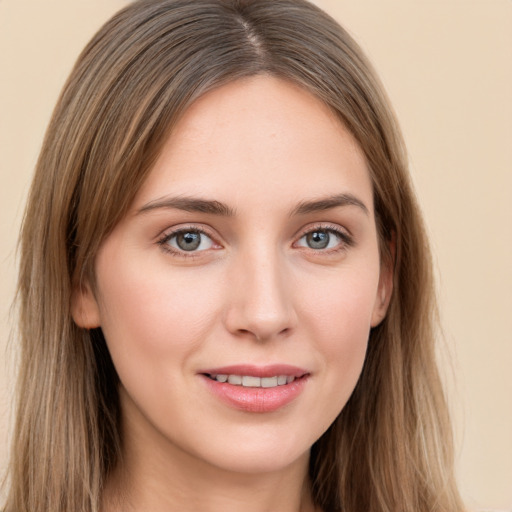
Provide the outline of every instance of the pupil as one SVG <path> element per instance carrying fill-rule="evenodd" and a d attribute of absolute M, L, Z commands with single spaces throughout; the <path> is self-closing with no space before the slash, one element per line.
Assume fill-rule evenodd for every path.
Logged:
<path fill-rule="evenodd" d="M 188 232 L 177 235 L 176 242 L 180 249 L 187 251 L 191 251 L 197 249 L 199 246 L 201 241 L 201 237 L 200 233 Z"/>
<path fill-rule="evenodd" d="M 327 247 L 329 243 L 329 238 L 330 238 L 328 233 L 324 231 L 316 231 L 307 235 L 307 242 L 310 248 L 317 249 L 323 249 Z"/>

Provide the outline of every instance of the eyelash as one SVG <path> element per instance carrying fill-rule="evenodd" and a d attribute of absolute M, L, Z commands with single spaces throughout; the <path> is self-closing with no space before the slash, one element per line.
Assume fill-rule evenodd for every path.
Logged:
<path fill-rule="evenodd" d="M 183 258 L 196 258 L 208 249 L 204 249 L 199 251 L 189 251 L 181 250 L 178 248 L 172 247 L 169 243 L 171 240 L 181 234 L 194 233 L 206 236 L 210 239 L 213 245 L 217 245 L 212 236 L 205 230 L 196 226 L 188 226 L 183 228 L 179 228 L 170 232 L 165 233 L 157 242 L 162 248 L 165 251 L 175 256 Z"/>
<path fill-rule="evenodd" d="M 334 248 L 320 249 L 315 249 L 307 247 L 303 247 L 315 254 L 329 255 L 333 255 L 346 250 L 350 247 L 354 246 L 355 242 L 352 236 L 345 231 L 341 229 L 337 225 L 325 224 L 318 224 L 301 232 L 295 245 L 301 240 L 309 234 L 317 232 L 324 232 L 335 235 L 339 239 L 339 243 Z"/>
<path fill-rule="evenodd" d="M 294 242 L 294 246 L 301 240 L 309 234 L 316 232 L 324 232 L 335 235 L 339 239 L 339 243 L 336 247 L 327 249 L 315 249 L 308 247 L 300 246 L 307 250 L 311 251 L 315 253 L 327 255 L 335 254 L 348 248 L 354 246 L 354 241 L 351 235 L 334 225 L 330 225 L 318 224 L 301 232 L 296 242 Z M 166 233 L 157 240 L 157 244 L 165 251 L 175 256 L 183 258 L 196 258 L 209 249 L 204 249 L 200 251 L 186 251 L 175 248 L 169 245 L 169 241 L 181 234 L 190 233 L 196 233 L 206 236 L 211 240 L 214 246 L 216 243 L 213 237 L 205 230 L 196 226 L 188 226 L 186 227 L 177 229 L 171 232 Z"/>

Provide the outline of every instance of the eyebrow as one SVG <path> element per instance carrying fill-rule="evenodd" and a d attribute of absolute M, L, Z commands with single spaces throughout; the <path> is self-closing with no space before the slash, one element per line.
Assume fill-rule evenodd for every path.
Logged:
<path fill-rule="evenodd" d="M 215 200 L 178 196 L 180 197 L 168 197 L 150 202 L 139 209 L 138 213 L 143 213 L 157 209 L 163 208 L 166 209 L 177 209 L 189 212 L 194 212 L 210 214 L 214 215 L 231 217 L 235 215 L 235 210 L 223 203 Z"/>
<path fill-rule="evenodd" d="M 150 202 L 140 208 L 137 213 L 143 213 L 159 209 L 176 209 L 191 212 L 204 213 L 208 214 L 228 217 L 232 217 L 236 215 L 236 211 L 221 201 L 183 196 L 176 197 L 167 197 Z M 362 201 L 352 194 L 347 193 L 345 194 L 338 194 L 314 200 L 300 202 L 291 212 L 290 216 L 301 215 L 329 210 L 338 207 L 351 206 L 355 206 L 359 208 L 368 216 L 370 211 Z"/>
<path fill-rule="evenodd" d="M 369 215 L 369 210 L 362 200 L 351 194 L 347 193 L 345 194 L 337 194 L 316 200 L 300 202 L 292 212 L 292 215 L 301 215 L 333 209 L 333 208 L 347 206 L 355 206 L 359 208 L 367 215 Z"/>

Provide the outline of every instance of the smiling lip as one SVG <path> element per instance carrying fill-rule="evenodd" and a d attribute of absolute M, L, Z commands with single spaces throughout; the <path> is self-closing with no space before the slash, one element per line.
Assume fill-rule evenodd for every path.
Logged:
<path fill-rule="evenodd" d="M 202 377 L 209 390 L 225 403 L 241 411 L 257 413 L 264 413 L 276 411 L 288 404 L 298 397 L 304 388 L 310 374 L 305 370 L 291 365 L 272 365 L 261 367 L 250 365 L 234 365 L 205 370 L 197 373 Z"/>

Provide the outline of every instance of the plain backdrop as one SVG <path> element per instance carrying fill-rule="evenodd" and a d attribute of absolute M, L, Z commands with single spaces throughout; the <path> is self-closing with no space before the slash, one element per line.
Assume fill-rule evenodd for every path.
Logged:
<path fill-rule="evenodd" d="M 447 348 L 452 361 L 443 363 L 455 422 L 458 475 L 464 497 L 472 509 L 512 510 L 512 94 L 512 0 L 319 0 L 315 2 L 328 11 L 352 33 L 370 57 L 381 76 L 399 118 L 409 150 L 411 169 L 432 239 Z M 79 51 L 104 21 L 127 2 L 119 0 L 0 0 L 0 471 L 5 468 L 12 404 L 16 335 L 12 334 L 9 353 L 7 347 L 14 320 L 10 312 L 16 281 L 16 239 L 33 168 L 53 105 Z"/>

